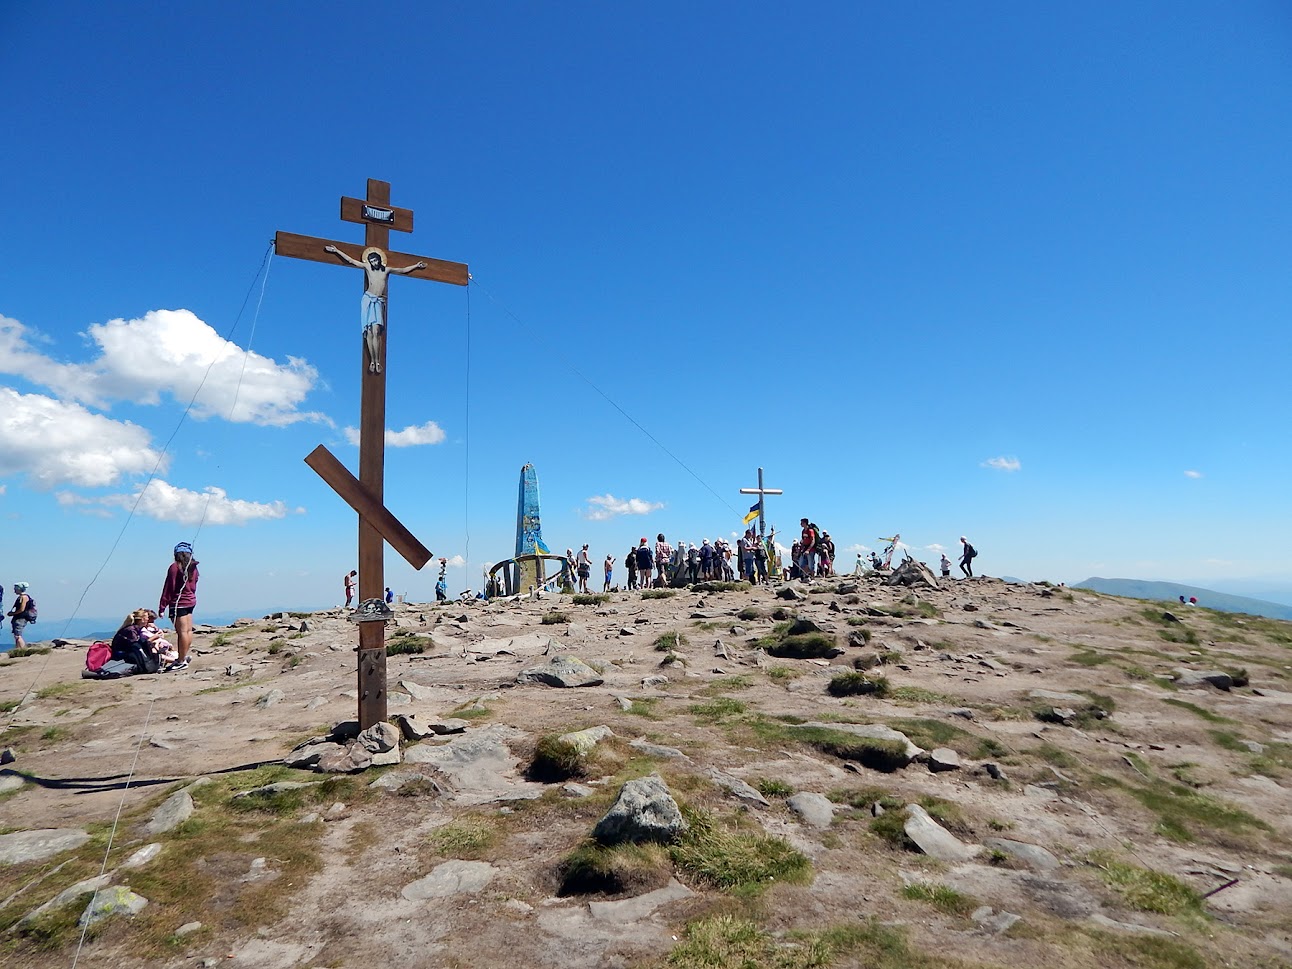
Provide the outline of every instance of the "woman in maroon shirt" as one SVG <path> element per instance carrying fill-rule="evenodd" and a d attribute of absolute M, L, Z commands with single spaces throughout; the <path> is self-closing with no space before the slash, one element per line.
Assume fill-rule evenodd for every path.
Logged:
<path fill-rule="evenodd" d="M 192 614 L 196 605 L 196 589 L 199 577 L 197 560 L 193 558 L 192 544 L 182 541 L 174 547 L 174 561 L 169 567 L 163 587 L 158 612 L 169 616 L 176 631 L 178 659 L 163 668 L 164 672 L 185 670 L 189 665 L 189 655 L 193 634 L 193 623 Z"/>

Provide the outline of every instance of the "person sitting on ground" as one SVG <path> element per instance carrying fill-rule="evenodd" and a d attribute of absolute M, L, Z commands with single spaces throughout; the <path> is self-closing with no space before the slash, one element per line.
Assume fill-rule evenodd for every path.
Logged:
<path fill-rule="evenodd" d="M 147 623 L 148 614 L 146 610 L 136 610 L 126 616 L 111 642 L 112 659 L 134 666 L 136 673 L 156 673 L 162 668 L 157 654 L 143 637 L 143 626 Z"/>
<path fill-rule="evenodd" d="M 148 649 L 152 651 L 163 665 L 178 660 L 178 652 L 175 646 L 165 639 L 164 633 L 157 624 L 158 614 L 150 609 L 141 607 L 135 611 L 135 616 L 143 620 L 139 624 L 141 638 L 146 644 Z"/>

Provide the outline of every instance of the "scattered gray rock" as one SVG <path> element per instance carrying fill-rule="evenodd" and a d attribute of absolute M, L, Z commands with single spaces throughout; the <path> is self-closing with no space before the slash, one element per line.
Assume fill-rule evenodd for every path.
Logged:
<path fill-rule="evenodd" d="M 19 925 L 28 924 L 45 914 L 75 902 L 83 897 L 107 887 L 113 877 L 112 873 L 106 873 L 80 881 L 63 890 L 53 898 L 29 912 L 19 921 Z"/>
<path fill-rule="evenodd" d="M 907 819 L 904 825 L 904 830 L 908 838 L 918 846 L 922 852 L 937 860 L 949 863 L 960 863 L 974 858 L 982 849 L 977 846 L 966 845 L 931 818 L 922 806 L 909 803 L 906 808 Z"/>
<path fill-rule="evenodd" d="M 604 681 L 602 677 L 591 667 L 576 658 L 559 656 L 552 658 L 550 662 L 544 666 L 529 668 L 518 673 L 515 681 L 520 684 L 539 683 L 556 687 L 581 687 L 601 685 Z"/>
<path fill-rule="evenodd" d="M 557 740 L 572 746 L 581 757 L 587 754 L 602 740 L 614 736 L 613 732 L 607 725 L 601 725 L 567 733 L 560 736 Z"/>
<path fill-rule="evenodd" d="M 1227 672 L 1217 670 L 1207 671 L 1197 671 L 1180 668 L 1173 671 L 1174 682 L 1177 686 L 1185 688 L 1199 688 L 1207 686 L 1211 686 L 1223 691 L 1229 691 L 1233 684 L 1232 677 Z"/>
<path fill-rule="evenodd" d="M 445 793 L 444 787 L 432 776 L 415 771 L 387 772 L 368 786 L 376 789 L 386 791 L 397 791 L 406 786 L 413 783 L 426 783 L 432 787 L 434 795 L 438 796 Z"/>
<path fill-rule="evenodd" d="M 985 933 L 998 934 L 1005 932 L 1020 920 L 1022 916 L 1012 913 L 1003 911 L 997 912 L 989 906 L 983 906 L 973 912 L 971 917 Z"/>
<path fill-rule="evenodd" d="M 0 864 L 21 864 L 34 861 L 40 861 L 66 851 L 74 850 L 89 840 L 89 833 L 79 829 L 37 829 L 0 835 Z"/>
<path fill-rule="evenodd" d="M 940 747 L 932 750 L 929 755 L 929 770 L 935 773 L 947 771 L 959 770 L 961 766 L 960 758 L 957 752 L 950 748 Z"/>
<path fill-rule="evenodd" d="M 171 831 L 190 817 L 194 810 L 194 803 L 190 793 L 181 790 L 167 798 L 156 810 L 143 830 L 146 835 L 153 836 Z"/>
<path fill-rule="evenodd" d="M 961 708 L 955 708 L 947 711 L 947 715 L 958 717 L 972 721 L 976 719 L 976 712 L 971 708 L 963 707 Z"/>
<path fill-rule="evenodd" d="M 793 601 L 799 601 L 807 598 L 792 585 L 786 585 L 778 589 L 776 593 L 777 598 Z"/>
<path fill-rule="evenodd" d="M 25 783 L 24 778 L 20 775 L 12 774 L 0 778 L 0 795 L 21 789 Z"/>
<path fill-rule="evenodd" d="M 147 900 L 123 886 L 112 886 L 97 893 L 93 900 L 83 913 L 78 924 L 83 928 L 93 925 L 115 915 L 131 916 L 137 914 L 148 904 Z"/>
<path fill-rule="evenodd" d="M 1089 698 L 1074 693 L 1053 691 L 1041 689 L 1034 689 L 1029 692 L 1029 698 L 1044 701 L 1051 704 L 1061 703 L 1082 706 L 1090 703 Z"/>
<path fill-rule="evenodd" d="M 399 748 L 400 731 L 390 723 L 384 722 L 378 722 L 359 733 L 356 739 L 356 743 L 361 746 L 370 754 L 380 754 Z"/>
<path fill-rule="evenodd" d="M 649 689 L 664 686 L 669 683 L 669 677 L 663 674 L 653 674 L 645 677 L 641 680 L 641 685 L 645 688 Z"/>
<path fill-rule="evenodd" d="M 723 788 L 740 800 L 766 807 L 770 806 L 765 797 L 754 788 L 741 779 L 713 768 L 706 773 L 717 785 Z"/>
<path fill-rule="evenodd" d="M 623 785 L 615 802 L 594 828 L 593 837 L 604 844 L 610 845 L 628 842 L 654 841 L 666 843 L 675 840 L 688 826 L 662 778 L 657 774 L 628 781 Z"/>
<path fill-rule="evenodd" d="M 262 709 L 270 707 L 276 704 L 284 699 L 285 695 L 282 690 L 274 688 L 261 695 L 261 696 L 256 702 L 256 706 Z"/>
<path fill-rule="evenodd" d="M 177 928 L 174 933 L 175 936 L 181 938 L 198 931 L 204 926 L 200 921 L 194 921 L 185 923 Z"/>
<path fill-rule="evenodd" d="M 1041 846 L 1002 838 L 986 838 L 983 843 L 987 849 L 999 851 L 1026 864 L 1035 870 L 1048 871 L 1059 867 L 1060 861 L 1050 852 Z"/>
<path fill-rule="evenodd" d="M 161 843 L 151 843 L 135 851 L 121 864 L 121 868 L 129 869 L 142 867 L 150 862 L 161 853 L 162 847 Z"/>
<path fill-rule="evenodd" d="M 1113 919 L 1100 913 L 1096 913 L 1089 916 L 1089 920 L 1102 928 L 1132 933 L 1165 937 L 1173 937 L 1174 933 L 1153 927 Z"/>
<path fill-rule="evenodd" d="M 365 769 L 372 765 L 372 755 L 362 745 L 355 743 L 348 747 L 335 747 L 322 755 L 315 766 L 316 771 L 326 773 L 354 773 Z"/>
<path fill-rule="evenodd" d="M 812 792 L 802 792 L 792 795 L 787 801 L 787 806 L 807 824 L 813 828 L 822 829 L 828 828 L 833 821 L 834 807 L 828 798 L 818 793 Z"/>
<path fill-rule="evenodd" d="M 320 697 L 315 697 L 306 703 L 305 708 L 307 710 L 312 710 L 324 705 L 328 702 L 326 698 Z"/>
<path fill-rule="evenodd" d="M 440 864 L 425 877 L 407 885 L 401 891 L 401 895 L 408 900 L 426 900 L 478 893 L 484 889 L 500 870 L 487 863 L 475 861 L 452 860 Z"/>
<path fill-rule="evenodd" d="M 589 911 L 593 919 L 598 921 L 625 924 L 636 923 L 648 918 L 658 909 L 671 902 L 682 899 L 692 897 L 694 893 L 675 879 L 671 879 L 666 886 L 631 898 L 609 901 L 589 901 Z"/>
<path fill-rule="evenodd" d="M 640 738 L 629 742 L 629 746 L 651 757 L 689 761 L 689 756 L 676 748 L 655 744 Z"/>
<path fill-rule="evenodd" d="M 416 700 L 423 701 L 431 700 L 436 695 L 434 690 L 416 682 L 408 679 L 401 679 L 397 684 Z"/>
<path fill-rule="evenodd" d="M 568 796 L 581 798 L 590 796 L 596 793 L 594 788 L 573 782 L 568 782 L 562 785 L 562 791 Z"/>
<path fill-rule="evenodd" d="M 448 742 L 434 746 L 423 744 L 412 746 L 405 752 L 405 763 L 432 765 L 448 782 L 456 793 L 455 800 L 463 804 L 482 804 L 502 800 L 539 797 L 544 785 L 517 780 L 517 762 L 507 745 L 507 741 L 522 739 L 525 735 L 516 729 L 502 725 L 493 724 L 452 738 Z"/>

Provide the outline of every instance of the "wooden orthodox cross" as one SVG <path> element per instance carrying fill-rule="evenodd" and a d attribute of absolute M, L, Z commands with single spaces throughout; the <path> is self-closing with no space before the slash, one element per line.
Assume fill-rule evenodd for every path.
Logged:
<path fill-rule="evenodd" d="M 766 495 L 783 495 L 783 489 L 769 489 L 764 487 L 763 468 L 759 467 L 758 472 L 758 488 L 740 488 L 740 494 L 758 494 L 758 511 L 760 539 L 765 539 L 766 535 L 765 522 L 765 509 L 764 504 Z"/>
<path fill-rule="evenodd" d="M 276 254 L 338 265 L 347 264 L 364 269 L 362 379 L 358 480 L 322 444 L 304 459 L 359 515 L 358 544 L 359 573 L 358 718 L 361 730 L 387 718 L 385 624 L 383 543 L 387 542 L 417 569 L 422 568 L 432 555 L 384 505 L 384 476 L 388 278 L 391 273 L 465 286 L 469 280 L 467 265 L 388 251 L 390 229 L 411 233 L 414 224 L 412 210 L 390 206 L 390 183 L 369 178 L 366 199 L 341 198 L 340 218 L 365 225 L 364 246 L 281 232 L 275 233 Z"/>

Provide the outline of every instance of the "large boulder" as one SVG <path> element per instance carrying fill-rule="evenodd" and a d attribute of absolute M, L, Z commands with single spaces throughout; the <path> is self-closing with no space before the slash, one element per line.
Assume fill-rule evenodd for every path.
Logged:
<path fill-rule="evenodd" d="M 161 804 L 144 827 L 144 834 L 151 836 L 166 833 L 177 827 L 191 816 L 194 810 L 194 801 L 187 791 L 178 791 Z"/>
<path fill-rule="evenodd" d="M 922 806 L 910 803 L 906 808 L 907 818 L 904 825 L 904 831 L 908 838 L 918 846 L 923 853 L 939 861 L 955 864 L 970 860 L 982 850 L 979 846 L 969 845 L 962 842 L 931 818 Z"/>
<path fill-rule="evenodd" d="M 0 835 L 0 865 L 22 864 L 35 861 L 42 861 L 55 855 L 78 848 L 91 838 L 88 833 L 79 829 L 37 829 Z"/>
<path fill-rule="evenodd" d="M 604 844 L 611 845 L 620 843 L 653 841 L 666 843 L 675 840 L 688 826 L 663 779 L 656 775 L 627 781 L 621 789 L 615 802 L 594 828 L 593 837 Z"/>
<path fill-rule="evenodd" d="M 516 680 L 517 684 L 540 683 L 555 687 L 577 687 L 601 685 L 604 681 L 596 670 L 574 657 L 559 657 L 552 657 L 550 662 L 542 666 L 528 668 L 517 674 Z"/>

